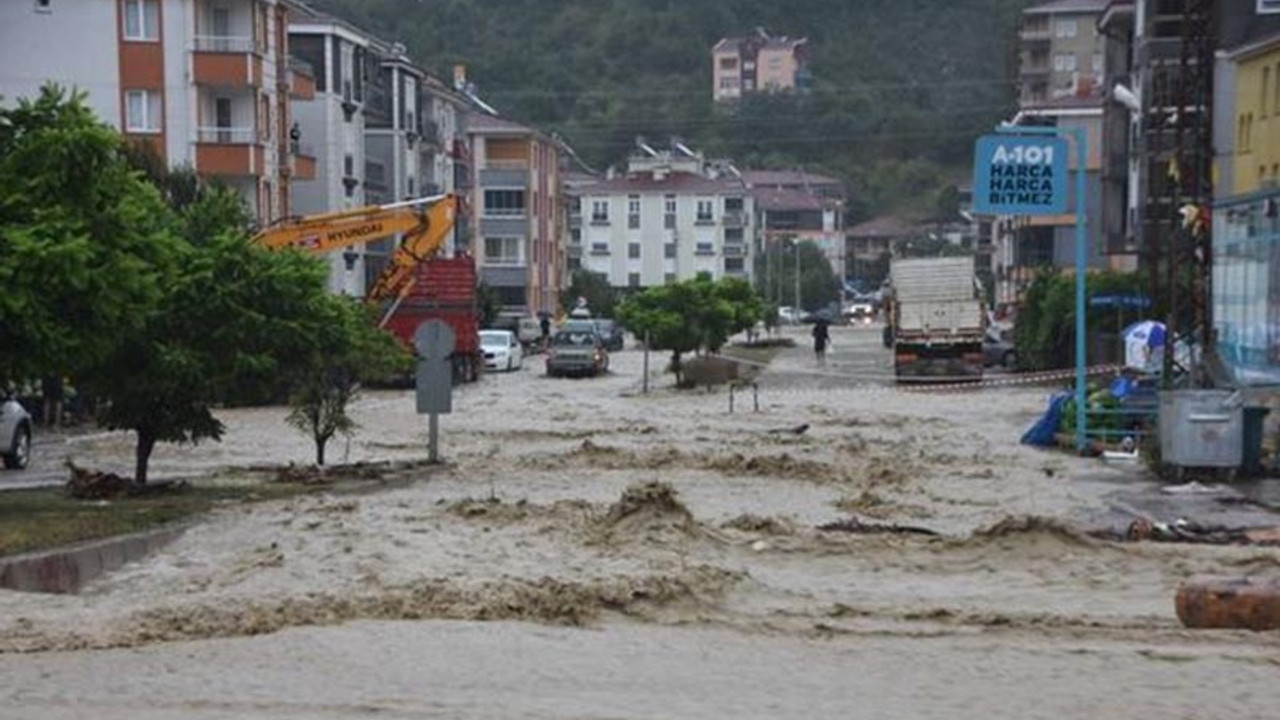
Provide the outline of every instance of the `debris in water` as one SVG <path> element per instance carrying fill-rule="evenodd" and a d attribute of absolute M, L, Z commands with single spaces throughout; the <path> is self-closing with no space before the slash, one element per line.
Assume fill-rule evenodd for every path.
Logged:
<path fill-rule="evenodd" d="M 856 518 L 848 518 L 818 526 L 818 530 L 830 532 L 840 532 L 858 534 L 914 534 L 930 536 L 938 536 L 937 532 L 927 528 L 894 524 L 865 523 Z"/>
<path fill-rule="evenodd" d="M 1191 628 L 1221 628 L 1266 631 L 1280 629 L 1280 579 L 1254 580 L 1246 578 L 1222 579 L 1198 577 L 1183 583 L 1176 592 L 1176 613 L 1185 626 Z"/>
<path fill-rule="evenodd" d="M 1180 518 L 1172 523 L 1154 522 L 1144 518 L 1132 521 L 1122 536 L 1117 536 L 1114 532 L 1107 530 L 1092 532 L 1095 537 L 1112 540 L 1124 540 L 1132 542 L 1151 541 L 1157 542 L 1226 545 L 1280 546 L 1280 527 L 1232 527 L 1224 525 L 1204 524 Z"/>
<path fill-rule="evenodd" d="M 77 466 L 69 460 L 65 463 L 72 474 L 65 486 L 66 496 L 76 499 L 90 499 L 94 500 L 109 499 L 134 493 L 135 485 L 132 480 L 112 473 L 86 470 Z"/>
<path fill-rule="evenodd" d="M 788 535 L 794 533 L 794 528 L 790 522 L 774 517 L 767 517 L 746 513 L 724 522 L 721 527 L 746 532 L 774 535 Z"/>

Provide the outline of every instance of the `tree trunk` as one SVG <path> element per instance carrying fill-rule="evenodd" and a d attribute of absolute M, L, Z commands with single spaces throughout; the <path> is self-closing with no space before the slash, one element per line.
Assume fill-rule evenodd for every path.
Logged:
<path fill-rule="evenodd" d="M 316 434 L 314 437 L 316 450 L 316 465 L 322 468 L 325 464 L 325 454 L 327 443 L 331 436 L 329 435 Z"/>
<path fill-rule="evenodd" d="M 155 434 L 146 430 L 139 430 L 135 456 L 135 482 L 139 485 L 145 485 L 148 480 L 148 472 L 149 460 L 156 442 Z"/>

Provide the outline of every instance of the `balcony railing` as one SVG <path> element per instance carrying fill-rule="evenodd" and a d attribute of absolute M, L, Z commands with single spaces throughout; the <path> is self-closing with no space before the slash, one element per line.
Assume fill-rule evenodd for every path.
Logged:
<path fill-rule="evenodd" d="M 744 257 L 746 253 L 745 245 L 739 244 L 728 244 L 728 243 L 723 246 L 723 256 L 729 258 L 733 258 Z"/>
<path fill-rule="evenodd" d="M 727 227 L 743 227 L 746 223 L 746 216 L 744 211 L 740 210 L 726 210 L 722 218 L 723 225 Z"/>
<path fill-rule="evenodd" d="M 197 141 L 201 143 L 218 144 L 253 144 L 258 142 L 256 130 L 251 127 L 200 127 L 197 131 Z"/>
<path fill-rule="evenodd" d="M 194 39 L 194 51 L 199 52 L 232 53 L 251 53 L 260 51 L 254 38 L 245 36 L 225 36 L 197 35 Z"/>

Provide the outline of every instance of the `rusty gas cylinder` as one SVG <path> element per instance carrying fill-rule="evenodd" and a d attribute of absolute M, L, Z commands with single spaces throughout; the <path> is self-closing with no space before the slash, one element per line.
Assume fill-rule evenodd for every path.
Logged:
<path fill-rule="evenodd" d="M 1179 587 L 1176 598 L 1176 611 L 1181 622 L 1188 628 L 1224 628 L 1263 631 L 1280 629 L 1280 579 L 1256 580 L 1245 578 L 1230 579 L 1197 577 L 1184 582 Z"/>

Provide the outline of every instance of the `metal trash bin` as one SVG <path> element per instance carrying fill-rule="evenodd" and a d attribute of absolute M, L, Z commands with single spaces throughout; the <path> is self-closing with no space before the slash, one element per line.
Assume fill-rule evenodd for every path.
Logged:
<path fill-rule="evenodd" d="M 1162 461 L 1174 466 L 1208 468 L 1239 468 L 1243 463 L 1244 412 L 1241 394 L 1228 390 L 1177 390 L 1161 392 L 1159 403 L 1159 430 Z"/>

